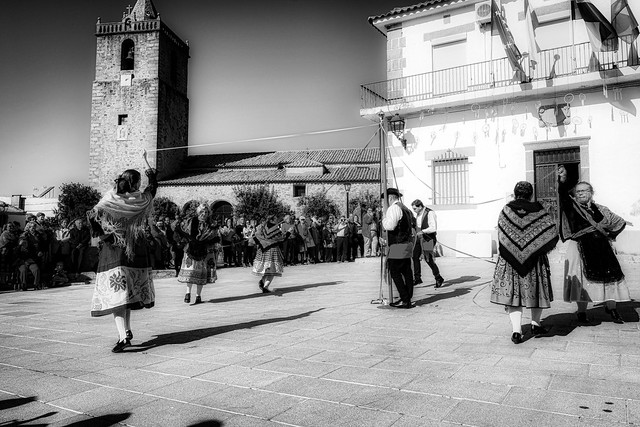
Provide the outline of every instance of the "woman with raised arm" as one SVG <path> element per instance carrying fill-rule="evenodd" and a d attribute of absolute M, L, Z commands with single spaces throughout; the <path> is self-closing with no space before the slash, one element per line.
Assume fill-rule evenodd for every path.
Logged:
<path fill-rule="evenodd" d="M 92 301 L 91 315 L 95 317 L 113 314 L 119 338 L 111 352 L 118 353 L 130 345 L 133 337 L 130 322 L 130 313 L 132 309 L 150 308 L 154 306 L 155 292 L 152 277 L 151 258 L 144 235 L 144 229 L 153 206 L 153 200 L 157 188 L 156 173 L 155 169 L 147 169 L 145 173 L 149 180 L 149 184 L 144 191 L 140 191 L 141 175 L 137 170 L 130 169 L 125 171 L 116 179 L 114 188 L 108 191 L 91 211 L 87 214 L 93 235 L 100 238 L 98 267 Z"/>
<path fill-rule="evenodd" d="M 603 303 L 606 311 L 615 323 L 624 323 L 617 309 L 617 302 L 630 301 L 630 296 L 621 267 L 613 250 L 611 243 L 624 229 L 627 223 L 624 219 L 613 213 L 608 208 L 593 201 L 594 190 L 590 183 L 583 181 L 578 182 L 572 190 L 567 182 L 567 171 L 562 164 L 558 169 L 558 188 L 560 203 L 560 236 L 563 241 L 568 241 L 566 254 L 564 282 L 564 302 L 577 302 L 577 317 L 580 322 L 587 322 L 586 310 L 588 303 Z"/>

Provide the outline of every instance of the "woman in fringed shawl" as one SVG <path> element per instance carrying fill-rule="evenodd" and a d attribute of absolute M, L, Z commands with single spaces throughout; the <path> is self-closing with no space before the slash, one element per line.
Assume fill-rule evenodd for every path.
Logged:
<path fill-rule="evenodd" d="M 184 299 L 185 304 L 190 302 L 192 284 L 196 284 L 196 297 L 193 305 L 202 303 L 201 294 L 203 286 L 208 283 L 214 283 L 217 279 L 215 257 L 210 254 L 214 244 L 220 242 L 220 235 L 218 229 L 214 227 L 209 223 L 210 209 L 205 205 L 201 203 L 196 210 L 196 216 L 189 218 L 186 222 L 186 230 L 177 226 L 175 231 L 185 238 L 188 242 L 184 250 L 186 255 L 183 259 L 178 278 L 178 282 L 186 284 L 186 293 Z M 210 276 L 208 281 L 208 273 Z"/>
<path fill-rule="evenodd" d="M 263 293 L 271 293 L 269 287 L 273 280 L 277 276 L 282 276 L 284 263 L 283 256 L 280 247 L 285 238 L 288 238 L 288 234 L 283 235 L 280 228 L 280 224 L 275 222 L 275 215 L 268 215 L 265 221 L 258 225 L 255 232 L 255 238 L 257 250 L 252 269 L 252 274 L 260 276 L 259 287 Z"/>
<path fill-rule="evenodd" d="M 87 214 L 93 235 L 100 238 L 99 258 L 95 286 L 92 301 L 91 316 L 99 316 L 113 314 L 120 339 L 111 351 L 118 353 L 130 345 L 133 337 L 130 322 L 130 309 L 152 308 L 155 300 L 155 292 L 152 278 L 151 255 L 148 251 L 143 231 L 153 206 L 153 199 L 157 190 L 156 171 L 148 168 L 145 172 L 149 180 L 149 184 L 142 193 L 139 189 L 141 176 L 137 170 L 126 170 L 119 176 L 113 189 L 108 191 L 91 211 Z"/>
<path fill-rule="evenodd" d="M 539 202 L 532 202 L 533 186 L 528 182 L 522 181 L 517 183 L 514 189 L 515 200 L 507 204 L 500 213 L 498 223 L 498 232 L 499 254 L 491 290 L 491 302 L 504 305 L 512 324 L 512 342 L 519 345 L 523 340 L 521 323 L 523 307 L 531 309 L 531 330 L 533 335 L 546 334 L 547 330 L 541 325 L 542 310 L 550 307 L 550 303 L 553 299 L 549 265 L 547 253 L 554 248 L 558 240 L 558 232 L 554 221 Z"/>
<path fill-rule="evenodd" d="M 593 188 L 588 182 L 577 182 L 573 196 L 567 182 L 567 170 L 561 165 L 558 169 L 558 188 L 560 203 L 560 236 L 563 241 L 568 240 L 565 264 L 564 285 L 564 302 L 577 302 L 577 314 L 579 322 L 587 322 L 586 310 L 588 303 L 604 303 L 605 309 L 615 323 L 624 323 L 616 308 L 616 302 L 630 301 L 630 296 L 624 275 L 612 247 L 611 243 L 624 229 L 627 224 L 625 220 L 612 212 L 605 206 L 597 204 L 592 200 Z"/>

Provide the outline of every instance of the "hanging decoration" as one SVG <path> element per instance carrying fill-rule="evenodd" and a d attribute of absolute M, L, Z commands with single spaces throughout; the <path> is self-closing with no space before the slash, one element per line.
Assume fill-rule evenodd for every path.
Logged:
<path fill-rule="evenodd" d="M 542 105 L 538 107 L 538 111 L 539 127 L 554 127 L 571 124 L 571 113 L 569 103 L 564 104 Z"/>
<path fill-rule="evenodd" d="M 490 131 L 490 127 L 488 123 L 485 123 L 482 128 L 484 135 L 485 138 L 488 138 L 489 136 Z"/>
<path fill-rule="evenodd" d="M 574 135 L 578 134 L 577 133 L 577 126 L 583 123 L 581 117 L 577 116 L 573 116 L 572 118 L 572 122 L 574 125 Z"/>
<path fill-rule="evenodd" d="M 614 88 L 613 90 L 614 100 L 617 101 L 621 101 L 622 99 L 622 89 L 620 88 Z"/>
<path fill-rule="evenodd" d="M 625 111 L 621 110 L 620 113 L 620 117 L 621 123 L 628 123 L 629 121 L 629 114 Z"/>
<path fill-rule="evenodd" d="M 586 98 L 586 95 L 584 93 L 580 93 L 579 96 L 580 102 L 581 100 L 581 105 L 584 106 Z"/>
<path fill-rule="evenodd" d="M 522 123 L 520 126 L 520 136 L 523 137 L 525 136 L 526 131 L 527 127 L 526 123 Z"/>
<path fill-rule="evenodd" d="M 607 98 L 608 100 L 608 88 L 606 84 L 603 84 L 603 94 L 604 98 Z"/>
<path fill-rule="evenodd" d="M 589 128 L 592 128 L 592 116 L 589 116 L 588 118 L 588 122 Z"/>
<path fill-rule="evenodd" d="M 479 117 L 479 113 L 480 107 L 478 104 L 474 103 L 475 104 L 472 104 L 470 108 L 473 113 L 475 118 L 478 119 Z"/>
<path fill-rule="evenodd" d="M 538 129 L 535 127 L 533 127 L 534 140 L 535 139 L 537 142 L 538 138 Z"/>
<path fill-rule="evenodd" d="M 571 104 L 571 103 L 574 99 L 574 95 L 571 93 L 567 93 L 566 95 L 565 93 L 564 100 L 565 104 Z"/>
<path fill-rule="evenodd" d="M 512 134 L 515 135 L 516 135 L 519 127 L 519 123 L 517 119 L 515 118 L 513 118 L 512 121 Z"/>

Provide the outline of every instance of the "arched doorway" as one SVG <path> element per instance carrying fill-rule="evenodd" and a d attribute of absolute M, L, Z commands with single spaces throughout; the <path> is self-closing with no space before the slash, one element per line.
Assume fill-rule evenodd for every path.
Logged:
<path fill-rule="evenodd" d="M 220 226 L 224 225 L 226 218 L 233 218 L 233 208 L 231 204 L 225 201 L 215 201 L 211 206 L 212 215 L 212 219 L 216 220 Z"/>

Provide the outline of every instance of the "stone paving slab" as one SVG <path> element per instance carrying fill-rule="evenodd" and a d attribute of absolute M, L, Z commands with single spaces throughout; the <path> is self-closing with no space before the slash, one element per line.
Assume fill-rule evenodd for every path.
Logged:
<path fill-rule="evenodd" d="M 640 358 L 639 302 L 622 303 L 619 310 L 628 323 L 615 325 L 599 306 L 588 310 L 590 324 L 582 325 L 575 320 L 575 305 L 556 300 L 542 316 L 551 333 L 533 340 L 528 331 L 529 314 L 526 309 L 523 318 L 526 342 L 516 346 L 510 342 L 510 323 L 502 307 L 488 302 L 493 265 L 483 260 L 447 258 L 437 259 L 446 281 L 443 287 L 435 290 L 429 277 L 414 291 L 415 308 L 406 311 L 370 302 L 379 297 L 379 259 L 372 258 L 350 263 L 290 267 L 274 283 L 276 294 L 262 295 L 248 268 L 220 268 L 218 283 L 205 286 L 202 305 L 183 304 L 184 286 L 171 277 L 156 280 L 156 308 L 133 312 L 134 345 L 120 355 L 109 352 L 117 339 L 112 317 L 90 318 L 89 311 L 92 285 L 0 294 L 0 423 L 35 425 L 222 426 L 463 426 L 620 426 L 640 423 Z M 639 298 L 640 263 L 622 261 L 633 298 Z M 562 263 L 551 263 L 555 295 L 561 295 Z"/>

